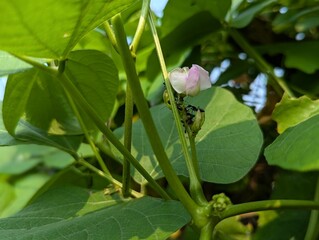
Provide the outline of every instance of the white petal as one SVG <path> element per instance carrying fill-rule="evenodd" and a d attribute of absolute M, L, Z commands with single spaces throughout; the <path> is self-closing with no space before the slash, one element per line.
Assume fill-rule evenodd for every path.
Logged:
<path fill-rule="evenodd" d="M 211 81 L 209 75 L 209 74 L 206 70 L 199 66 L 195 64 L 193 64 L 192 67 L 196 66 L 198 70 L 199 74 L 199 79 L 200 89 L 201 91 L 206 89 L 210 88 L 212 84 L 211 85 Z"/>
<path fill-rule="evenodd" d="M 174 90 L 178 93 L 184 93 L 186 89 L 186 83 L 188 75 L 188 68 L 176 68 L 169 73 L 169 79 L 172 86 Z"/>

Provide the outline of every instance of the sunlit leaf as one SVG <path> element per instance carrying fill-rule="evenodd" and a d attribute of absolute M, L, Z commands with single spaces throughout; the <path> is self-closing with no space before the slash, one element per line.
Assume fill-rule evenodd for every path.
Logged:
<path fill-rule="evenodd" d="M 0 26 L 0 49 L 17 54 L 38 57 L 51 58 L 58 59 L 65 58 L 72 49 L 83 36 L 106 20 L 125 9 L 132 4 L 135 0 L 95 0 L 97 1 L 81 0 L 77 1 L 33 0 L 26 1 L 22 0 L 5 0 L 0 2 L 1 16 L 2 20 Z"/>
<path fill-rule="evenodd" d="M 257 159 L 263 142 L 263 138 L 257 122 L 253 113 L 250 109 L 237 101 L 232 94 L 227 91 L 220 88 L 214 88 L 204 91 L 193 99 L 186 99 L 187 103 L 197 106 L 205 109 L 206 120 L 201 130 L 196 138 L 196 144 L 202 180 L 210 182 L 223 183 L 230 183 L 238 180 L 244 176 L 252 167 L 255 163 Z M 172 114 L 165 106 L 161 105 L 152 109 L 152 115 L 169 158 L 176 172 L 181 175 L 188 176 L 187 169 L 183 158 L 179 141 Z M 161 178 L 163 175 L 149 143 L 141 122 L 136 122 L 133 126 L 133 132 L 132 153 L 150 173 L 155 178 Z M 143 178 L 136 172 L 134 172 L 134 178 L 139 182 L 144 182 Z M 123 129 L 116 130 L 116 132 L 122 140 Z"/>
<path fill-rule="evenodd" d="M 306 96 L 303 96 L 297 99 L 290 98 L 286 95 L 284 95 L 280 102 L 276 106 L 273 112 L 272 117 L 277 123 L 277 129 L 279 133 L 283 132 L 288 128 L 294 126 L 303 121 L 319 113 L 319 100 L 312 100 Z"/>
<path fill-rule="evenodd" d="M 135 239 L 166 239 L 174 232 L 184 225 L 191 219 L 180 203 L 172 200 L 168 201 L 147 197 L 133 200 L 121 200 L 117 194 L 109 195 L 105 195 L 101 192 L 92 193 L 88 190 L 74 187 L 62 187 L 49 191 L 40 197 L 32 204 L 14 216 L 0 220 L 0 234 L 2 238 L 9 239 L 20 239 L 41 238 L 54 239 L 58 238 L 73 239 L 112 239 L 116 240 Z"/>
<path fill-rule="evenodd" d="M 286 169 L 300 171 L 304 171 L 319 170 L 319 150 L 318 146 L 319 142 L 319 127 L 318 123 L 319 119 L 319 115 L 315 115 L 293 127 L 291 127 L 286 130 L 270 145 L 265 149 L 265 155 L 267 160 L 269 164 L 278 166 Z"/>

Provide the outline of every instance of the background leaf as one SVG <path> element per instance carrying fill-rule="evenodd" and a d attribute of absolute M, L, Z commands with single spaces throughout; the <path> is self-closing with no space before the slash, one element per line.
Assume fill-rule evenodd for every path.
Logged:
<path fill-rule="evenodd" d="M 284 95 L 279 103 L 277 103 L 275 108 L 272 114 L 272 118 L 277 122 L 277 129 L 279 133 L 283 132 L 288 128 L 294 126 L 303 121 L 319 113 L 319 100 L 312 100 L 306 96 L 303 96 L 297 99 L 294 98 L 290 98 L 286 95 Z"/>
<path fill-rule="evenodd" d="M 238 102 L 231 93 L 226 90 L 219 88 L 212 88 L 203 92 L 198 96 L 193 99 L 187 99 L 186 102 L 195 106 L 199 106 L 205 110 L 206 120 L 201 130 L 196 138 L 196 142 L 200 167 L 201 177 L 203 181 L 222 183 L 229 183 L 237 181 L 247 173 L 255 163 L 257 159 L 263 142 L 262 135 L 257 122 L 251 109 Z M 170 160 L 177 173 L 181 175 L 188 176 L 172 114 L 165 106 L 161 105 L 151 109 L 155 123 Z M 132 153 L 150 173 L 155 178 L 161 178 L 163 175 L 153 153 L 146 134 L 140 121 L 133 124 L 133 132 Z M 136 181 L 143 183 L 144 179 L 134 170 L 134 177 Z M 115 132 L 123 141 L 123 128 Z"/>
<path fill-rule="evenodd" d="M 319 141 L 319 127 L 318 123 L 319 119 L 319 115 L 316 115 L 302 122 L 295 126 L 288 129 L 284 132 L 271 144 L 265 149 L 265 155 L 267 160 L 270 165 L 275 165 L 286 169 L 300 171 L 304 171 L 319 170 L 319 151 L 318 147 Z"/>
<path fill-rule="evenodd" d="M 0 43 L 0 49 L 20 55 L 58 59 L 65 58 L 72 49 L 84 35 L 117 13 L 125 9 L 132 4 L 135 0 L 101 0 L 91 1 L 87 0 L 71 1 L 64 2 L 52 0 L 45 0 L 41 1 L 33 0 L 28 1 L 20 0 L 5 0 L 0 2 L 0 6 L 2 19 L 0 26 L 0 32 L 1 36 Z"/>
<path fill-rule="evenodd" d="M 187 223 L 191 219 L 180 203 L 175 201 L 165 201 L 158 199 L 147 197 L 139 199 L 124 201 L 119 198 L 117 194 L 106 196 L 102 192 L 90 193 L 88 190 L 75 187 L 62 187 L 48 191 L 29 206 L 18 214 L 11 217 L 0 220 L 0 232 L 1 236 L 7 239 L 15 239 L 44 238 L 53 239 L 58 238 L 75 239 L 122 239 L 166 239 L 172 233 Z"/>

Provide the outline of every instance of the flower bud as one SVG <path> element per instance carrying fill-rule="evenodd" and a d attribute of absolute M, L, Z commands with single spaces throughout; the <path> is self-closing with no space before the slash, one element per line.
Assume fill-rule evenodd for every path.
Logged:
<path fill-rule="evenodd" d="M 193 123 L 191 126 L 191 130 L 192 130 L 194 136 L 198 135 L 197 134 L 200 130 L 205 120 L 205 111 L 201 109 L 198 109 L 196 112 Z"/>
<path fill-rule="evenodd" d="M 194 63 L 190 69 L 188 67 L 180 68 L 175 69 L 169 73 L 169 79 L 171 84 L 173 88 L 178 94 L 182 94 L 190 96 L 195 96 L 201 91 L 207 89 L 211 87 L 211 83 L 208 72 L 201 67 L 195 64 Z"/>

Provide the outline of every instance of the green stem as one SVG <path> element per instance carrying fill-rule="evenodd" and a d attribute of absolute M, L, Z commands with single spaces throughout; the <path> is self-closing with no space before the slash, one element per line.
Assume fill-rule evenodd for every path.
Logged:
<path fill-rule="evenodd" d="M 289 96 L 293 98 L 294 96 L 293 92 L 290 89 L 284 79 L 280 78 L 275 75 L 273 67 L 268 64 L 262 57 L 246 40 L 237 30 L 233 29 L 228 29 L 230 34 L 235 41 L 249 56 L 255 60 L 261 71 L 267 74 L 271 77 L 272 85 L 277 93 L 282 96 L 282 90 L 284 90 Z"/>
<path fill-rule="evenodd" d="M 73 100 L 68 92 L 65 92 L 71 107 L 74 113 L 78 120 L 86 138 L 101 168 L 106 175 L 109 176 L 110 179 L 114 179 L 113 178 L 110 172 L 104 162 L 102 158 L 98 152 L 96 147 L 91 138 L 86 127 L 82 118 Z"/>
<path fill-rule="evenodd" d="M 130 46 L 131 53 L 134 57 L 136 54 L 136 53 L 142 34 L 143 34 L 146 22 L 146 20 L 149 10 L 150 0 L 143 0 L 143 3 L 140 16 L 138 25 L 134 37 Z"/>
<path fill-rule="evenodd" d="M 154 41 L 163 76 L 165 84 L 168 94 L 171 105 L 174 118 L 178 133 L 182 148 L 183 154 L 185 158 L 186 165 L 188 169 L 190 181 L 190 190 L 193 198 L 196 200 L 197 204 L 203 205 L 207 204 L 207 200 L 205 199 L 199 179 L 199 174 L 197 174 L 198 170 L 198 166 L 194 166 L 192 159 L 189 152 L 187 143 L 182 124 L 181 125 L 180 119 L 180 115 L 176 105 L 174 96 L 172 88 L 170 84 L 169 79 L 168 73 L 166 67 L 165 61 L 161 47 L 155 24 L 154 25 L 153 19 L 150 13 L 148 18 Z"/>
<path fill-rule="evenodd" d="M 105 21 L 103 24 L 104 30 L 106 33 L 106 34 L 108 37 L 112 45 L 115 49 L 117 52 L 118 50 L 117 45 L 114 33 L 111 26 L 110 25 L 108 21 Z"/>
<path fill-rule="evenodd" d="M 310 210 L 314 209 L 319 210 L 319 202 L 303 200 L 266 200 L 262 201 L 253 202 L 238 204 L 229 206 L 225 211 L 220 214 L 221 219 L 223 219 L 241 214 L 251 212 L 259 211 L 283 209 L 297 209 Z"/>
<path fill-rule="evenodd" d="M 126 40 L 126 36 L 123 25 L 122 20 L 120 15 L 116 15 L 112 20 L 119 49 L 120 54 L 126 74 L 128 82 L 132 91 L 134 98 L 135 103 L 139 112 L 141 118 L 146 132 L 155 155 L 164 174 L 168 182 L 177 196 L 184 206 L 194 218 L 197 218 L 197 214 L 196 211 L 198 206 L 196 204 L 190 197 L 186 191 L 180 180 L 176 174 L 165 152 L 163 145 L 159 136 L 151 115 L 146 101 L 136 72 L 134 60 L 133 59 Z"/>
<path fill-rule="evenodd" d="M 123 187 L 121 183 L 113 178 L 109 178 L 109 176 L 102 171 L 92 165 L 83 159 L 84 158 L 78 157 L 77 160 L 78 163 L 86 167 L 100 176 L 106 179 L 112 183 L 116 186 L 120 187 L 121 188 Z M 143 197 L 145 195 L 140 194 L 140 193 L 133 190 L 131 191 L 131 195 L 137 198 Z"/>
<path fill-rule="evenodd" d="M 210 220 L 203 228 L 201 228 L 200 232 L 200 236 L 199 240 L 208 240 L 212 239 L 213 231 L 214 227 L 216 224 L 214 226 Z"/>
<path fill-rule="evenodd" d="M 310 216 L 308 226 L 304 240 L 317 240 L 319 236 L 318 222 L 319 212 L 318 210 L 312 210 Z M 319 177 L 317 177 L 317 181 L 316 186 L 314 200 L 315 202 L 319 202 Z"/>
<path fill-rule="evenodd" d="M 82 108 L 85 113 L 90 117 L 97 127 L 115 147 L 122 153 L 124 157 L 128 159 L 130 162 L 141 174 L 149 183 L 151 187 L 159 193 L 162 197 L 166 199 L 170 199 L 169 195 L 166 192 L 149 174 L 143 167 L 131 154 L 115 136 L 109 128 L 107 128 L 103 120 L 99 116 L 96 112 L 86 100 L 75 86 L 71 80 L 63 73 L 60 77 L 60 83 L 65 90 L 70 94 L 80 108 Z"/>
<path fill-rule="evenodd" d="M 128 149 L 126 150 L 131 151 L 132 128 L 133 107 L 133 98 L 131 90 L 128 84 L 127 83 L 126 92 L 125 110 L 124 129 L 124 146 Z M 123 171 L 122 175 L 123 187 L 122 192 L 123 190 L 123 196 L 125 197 L 129 196 L 130 186 L 130 165 L 129 161 L 125 158 L 124 157 L 123 164 Z"/>

